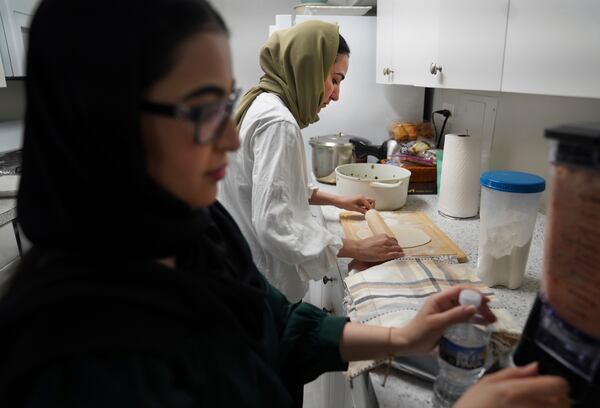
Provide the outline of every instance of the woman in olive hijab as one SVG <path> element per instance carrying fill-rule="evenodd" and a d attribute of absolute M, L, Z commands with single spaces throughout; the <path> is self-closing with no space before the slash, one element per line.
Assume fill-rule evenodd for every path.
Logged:
<path fill-rule="evenodd" d="M 346 42 L 339 33 L 337 25 L 316 21 L 309 21 L 289 29 L 274 33 L 260 52 L 260 64 L 264 74 L 257 85 L 245 95 L 234 118 L 240 130 L 241 149 L 230 157 L 230 171 L 223 184 L 219 198 L 239 224 L 251 247 L 254 260 L 270 282 L 292 301 L 301 300 L 307 290 L 307 281 L 321 279 L 336 260 L 336 256 L 353 258 L 364 261 L 382 261 L 402 256 L 402 251 L 395 240 L 384 235 L 358 241 L 340 238 L 324 229 L 311 215 L 309 204 L 322 205 L 327 204 L 354 211 L 364 212 L 373 206 L 374 201 L 364 196 L 342 197 L 320 191 L 308 182 L 304 146 L 300 130 L 319 120 L 318 114 L 329 102 L 338 100 L 341 84 L 347 74 L 350 51 Z"/>

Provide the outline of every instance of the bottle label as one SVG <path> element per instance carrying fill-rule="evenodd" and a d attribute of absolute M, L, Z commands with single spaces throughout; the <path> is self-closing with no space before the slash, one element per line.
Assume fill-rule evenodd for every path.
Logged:
<path fill-rule="evenodd" d="M 439 356 L 448 363 L 458 368 L 469 370 L 480 368 L 484 366 L 486 355 L 486 346 L 476 347 L 475 348 L 463 347 L 454 343 L 445 337 L 442 337 L 439 344 Z"/>

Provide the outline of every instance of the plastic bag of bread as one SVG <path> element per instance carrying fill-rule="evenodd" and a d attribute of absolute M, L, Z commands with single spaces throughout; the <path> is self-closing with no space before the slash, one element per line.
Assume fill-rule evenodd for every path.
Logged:
<path fill-rule="evenodd" d="M 415 140 L 417 139 L 417 127 L 415 124 L 408 122 L 394 122 L 390 127 L 390 136 L 394 138 L 397 142 L 401 142 Z"/>
<path fill-rule="evenodd" d="M 427 139 L 433 139 L 434 133 L 431 124 L 428 122 L 413 123 L 409 122 L 393 122 L 390 127 L 390 136 L 394 138 L 398 142 L 414 141 L 419 137 Z"/>

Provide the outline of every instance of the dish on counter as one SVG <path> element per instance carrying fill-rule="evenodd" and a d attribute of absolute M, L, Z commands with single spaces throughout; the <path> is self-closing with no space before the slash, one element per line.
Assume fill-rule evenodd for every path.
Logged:
<path fill-rule="evenodd" d="M 321 3 L 302 3 L 294 6 L 295 13 L 298 15 L 325 15 L 348 16 L 362 16 L 369 12 L 372 8 L 372 6 L 333 6 Z"/>

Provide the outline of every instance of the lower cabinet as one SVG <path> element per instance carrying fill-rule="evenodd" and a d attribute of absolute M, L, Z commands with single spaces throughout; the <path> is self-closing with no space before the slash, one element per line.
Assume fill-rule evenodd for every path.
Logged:
<path fill-rule="evenodd" d="M 18 265 L 20 258 L 20 253 L 15 234 L 15 230 L 12 222 L 8 222 L 7 224 L 0 226 L 0 295 L 2 294 L 5 284 L 8 280 Z"/>

